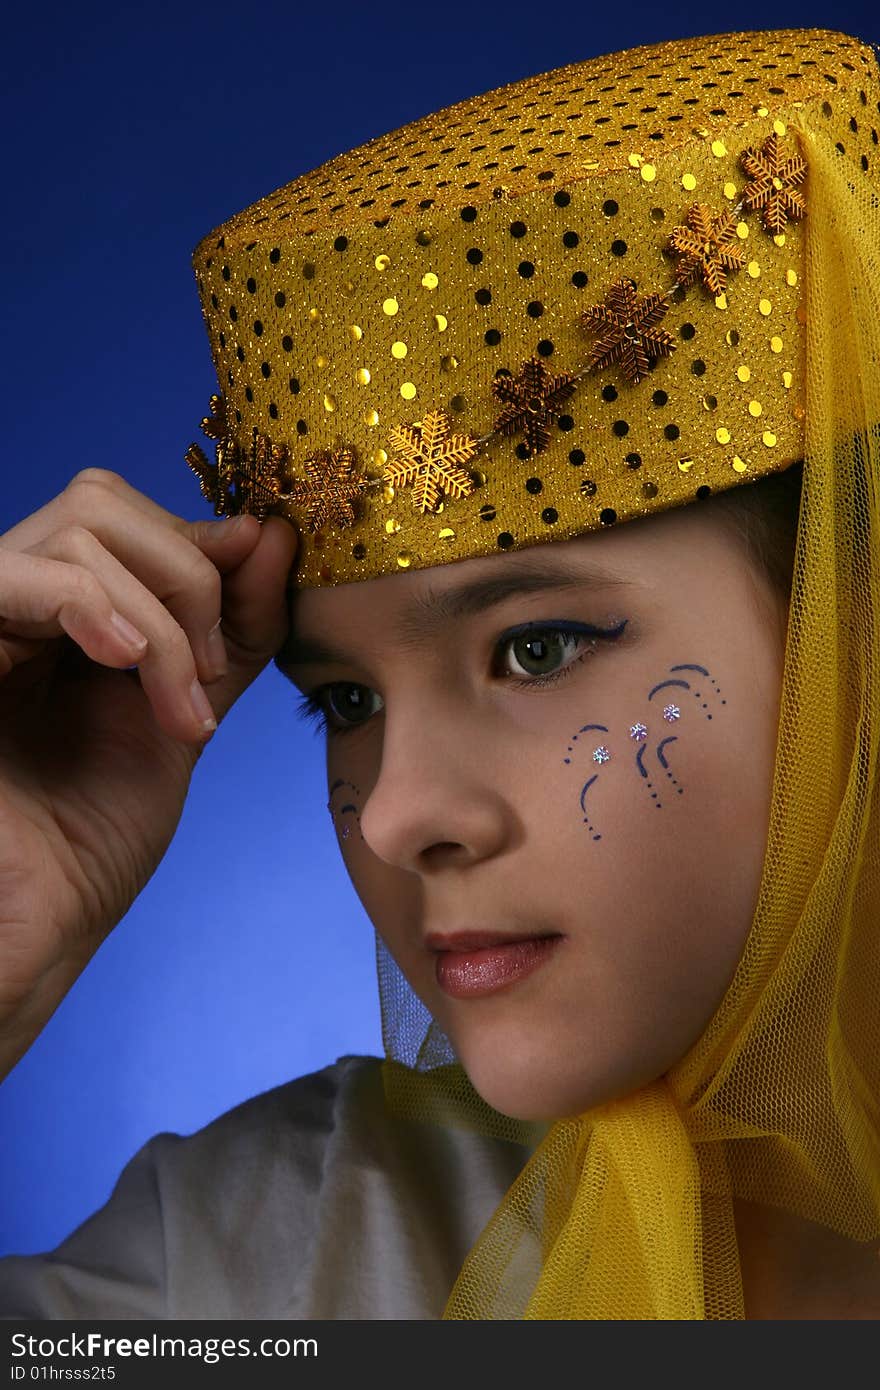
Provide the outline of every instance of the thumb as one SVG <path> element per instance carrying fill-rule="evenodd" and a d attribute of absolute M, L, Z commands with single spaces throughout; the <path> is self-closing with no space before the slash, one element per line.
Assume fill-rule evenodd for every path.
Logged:
<path fill-rule="evenodd" d="M 299 536 L 294 524 L 274 514 L 261 523 L 253 516 L 245 515 L 236 536 L 236 545 L 241 547 L 243 558 L 236 565 L 232 555 L 234 544 L 231 537 L 226 544 L 225 564 L 218 564 L 222 575 L 221 628 L 228 655 L 229 669 L 225 675 L 208 686 L 211 702 L 219 719 L 282 646 L 289 630 L 289 612 L 287 602 L 288 577 L 299 547 Z M 259 528 L 256 544 L 252 542 L 255 528 Z"/>

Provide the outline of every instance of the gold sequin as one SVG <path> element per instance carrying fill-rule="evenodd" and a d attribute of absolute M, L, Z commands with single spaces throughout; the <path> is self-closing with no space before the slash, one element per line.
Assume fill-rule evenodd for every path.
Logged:
<path fill-rule="evenodd" d="M 736 329 L 729 329 L 725 335 L 727 344 L 733 346 L 737 346 L 740 340 L 740 335 Z"/>
<path fill-rule="evenodd" d="M 693 465 L 694 461 L 693 457 L 684 457 L 678 459 L 677 464 L 680 471 L 684 473 L 687 473 Z"/>
<path fill-rule="evenodd" d="M 650 164 L 644 164 L 640 170 L 642 179 L 648 182 L 652 182 L 656 177 L 656 167 Z"/>
<path fill-rule="evenodd" d="M 751 376 L 751 371 L 748 365 L 742 364 L 737 369 L 737 376 L 741 382 L 748 382 Z"/>
<path fill-rule="evenodd" d="M 716 296 L 714 301 L 717 309 L 726 310 L 728 307 L 726 292 L 723 292 Z"/>
<path fill-rule="evenodd" d="M 772 312 L 772 305 L 770 301 L 766 299 L 762 299 L 759 304 L 759 309 L 762 315 L 767 316 Z"/>
<path fill-rule="evenodd" d="M 400 394 L 403 399 L 408 400 L 414 399 L 417 393 L 415 384 L 411 382 L 404 382 L 400 387 Z"/>
<path fill-rule="evenodd" d="M 691 173 L 685 173 L 681 179 L 682 186 L 688 191 L 693 191 L 697 185 L 696 177 Z"/>
<path fill-rule="evenodd" d="M 791 387 L 793 380 L 793 374 L 789 371 L 784 371 L 782 375 L 783 385 L 785 389 L 789 389 Z"/>
<path fill-rule="evenodd" d="M 383 271 L 390 265 L 390 257 L 384 253 L 377 256 L 376 257 L 374 262 L 376 270 Z"/>
<path fill-rule="evenodd" d="M 763 409 L 761 403 L 756 400 L 749 401 L 749 413 L 756 418 L 761 415 Z"/>
<path fill-rule="evenodd" d="M 362 367 L 357 370 L 356 375 L 356 379 L 359 384 L 366 385 L 370 383 L 371 379 L 371 374 L 368 368 Z"/>
<path fill-rule="evenodd" d="M 363 330 L 358 324 L 352 324 L 349 331 L 354 341 L 360 341 L 363 337 Z"/>
<path fill-rule="evenodd" d="M 336 398 L 331 394 L 325 393 L 323 397 L 323 402 L 324 408 L 327 412 L 331 412 L 335 411 L 337 403 Z"/>
<path fill-rule="evenodd" d="M 448 319 L 442 314 L 436 314 L 434 317 L 435 324 L 439 332 L 441 332 L 446 330 L 448 326 Z"/>
<path fill-rule="evenodd" d="M 747 223 L 743 222 L 739 222 L 737 225 L 737 235 L 743 240 L 748 239 L 750 230 Z"/>
<path fill-rule="evenodd" d="M 771 350 L 775 353 L 780 353 L 783 349 L 784 344 L 782 338 L 778 336 L 771 337 L 770 344 Z"/>
<path fill-rule="evenodd" d="M 717 397 L 708 393 L 702 399 L 702 404 L 707 410 L 712 411 L 716 409 L 718 404 Z"/>
<path fill-rule="evenodd" d="M 386 449 L 379 447 L 373 451 L 372 458 L 373 463 L 381 467 L 387 462 L 388 455 Z"/>
<path fill-rule="evenodd" d="M 433 272 L 427 272 L 422 278 L 421 283 L 423 287 L 430 289 L 435 289 L 439 283 L 439 277 Z"/>
<path fill-rule="evenodd" d="M 316 357 L 316 365 L 320 368 L 325 368 L 328 364 L 328 358 L 323 354 L 318 354 Z"/>
<path fill-rule="evenodd" d="M 735 455 L 732 461 L 732 466 L 734 470 L 740 473 L 746 471 L 747 465 L 740 456 Z"/>
<path fill-rule="evenodd" d="M 391 316 L 395 315 L 399 310 L 399 304 L 396 298 L 391 297 L 384 300 L 382 306 L 385 314 Z"/>
<path fill-rule="evenodd" d="M 711 147 L 712 154 L 717 157 L 721 157 L 726 156 L 728 152 L 725 144 L 723 140 L 716 140 L 712 142 Z"/>
<path fill-rule="evenodd" d="M 379 422 L 379 413 L 374 409 L 369 409 L 364 413 L 363 418 L 365 424 L 369 427 L 375 427 Z"/>
<path fill-rule="evenodd" d="M 388 518 L 385 523 L 385 527 L 386 533 L 390 535 L 398 532 L 401 528 L 400 523 L 394 518 Z"/>
<path fill-rule="evenodd" d="M 459 360 L 455 355 L 449 354 L 440 358 L 440 370 L 446 372 L 453 370 L 459 366 Z"/>
<path fill-rule="evenodd" d="M 395 493 L 395 489 L 393 485 L 387 482 L 384 482 L 382 488 L 382 499 L 387 503 L 391 503 L 394 499 Z"/>
<path fill-rule="evenodd" d="M 776 118 L 773 122 L 773 129 L 776 134 L 783 137 L 786 133 L 786 125 L 780 120 Z"/>
<path fill-rule="evenodd" d="M 400 551 L 397 556 L 397 563 L 400 568 L 407 568 L 410 566 L 412 558 L 411 553 L 407 551 Z"/>
<path fill-rule="evenodd" d="M 731 436 L 729 432 L 725 427 L 721 427 L 716 430 L 716 440 L 721 444 L 729 444 Z"/>
<path fill-rule="evenodd" d="M 786 242 L 786 233 L 778 233 L 773 236 L 773 240 L 776 245 L 780 247 L 784 246 Z"/>
<path fill-rule="evenodd" d="M 430 244 L 432 239 L 430 233 L 425 230 L 420 230 L 416 235 L 415 239 L 417 243 L 422 246 L 426 246 Z"/>
<path fill-rule="evenodd" d="M 769 116 L 769 109 L 762 105 L 755 108 L 755 114 L 763 118 Z"/>
<path fill-rule="evenodd" d="M 729 199 L 736 199 L 738 191 L 736 185 L 730 182 L 724 184 L 724 195 Z"/>
<path fill-rule="evenodd" d="M 315 307 L 311 307 L 308 312 L 308 317 L 311 322 L 318 322 L 321 318 L 321 311 Z"/>
<path fill-rule="evenodd" d="M 455 530 L 444 526 L 438 533 L 438 539 L 443 540 L 449 540 L 455 538 Z"/>
<path fill-rule="evenodd" d="M 774 447 L 777 442 L 777 436 L 773 433 L 769 431 L 765 431 L 762 437 L 765 446 L 770 447 Z"/>
<path fill-rule="evenodd" d="M 635 168 L 639 168 L 645 159 L 641 154 L 635 153 L 630 153 L 628 159 L 631 166 Z"/>
<path fill-rule="evenodd" d="M 748 273 L 752 278 L 759 278 L 761 271 L 759 264 L 754 260 L 749 262 L 747 267 Z"/>
<path fill-rule="evenodd" d="M 786 280 L 788 285 L 793 286 L 797 285 L 798 279 L 797 272 L 793 269 L 788 269 L 786 273 Z"/>
<path fill-rule="evenodd" d="M 391 351 L 393 357 L 400 360 L 406 357 L 408 351 L 407 346 L 404 342 L 398 340 L 392 344 Z"/>

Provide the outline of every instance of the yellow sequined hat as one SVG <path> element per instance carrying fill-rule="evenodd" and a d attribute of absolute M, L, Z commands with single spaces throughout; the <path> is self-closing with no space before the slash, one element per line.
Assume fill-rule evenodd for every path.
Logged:
<path fill-rule="evenodd" d="M 864 168 L 877 159 L 878 71 L 870 44 L 832 30 L 788 29 L 668 41 L 561 67 L 462 101 L 340 155 L 231 217 L 199 242 L 192 259 L 220 387 L 201 426 L 216 447 L 213 463 L 195 442 L 185 454 L 216 514 L 282 514 L 301 535 L 294 579 L 298 585 L 339 584 L 569 537 L 691 501 L 788 466 L 803 456 L 806 349 L 804 282 L 810 132 L 819 131 Z"/>

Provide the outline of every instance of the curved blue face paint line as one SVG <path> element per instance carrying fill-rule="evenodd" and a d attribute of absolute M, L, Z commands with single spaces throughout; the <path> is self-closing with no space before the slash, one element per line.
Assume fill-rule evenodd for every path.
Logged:
<path fill-rule="evenodd" d="M 668 768 L 668 762 L 664 756 L 662 750 L 666 744 L 673 741 L 677 741 L 677 736 L 670 736 L 662 740 L 657 749 L 657 756 L 664 769 Z"/>
<path fill-rule="evenodd" d="M 678 679 L 669 679 L 655 686 L 648 695 L 648 699 L 651 700 L 656 692 L 668 686 L 678 686 L 688 690 L 691 689 L 690 683 L 684 680 Z M 680 669 L 678 668 L 670 668 L 673 669 Z"/>
<path fill-rule="evenodd" d="M 597 778 L 599 774 L 595 774 L 585 783 L 580 796 L 580 803 L 582 811 L 585 813 L 584 798 L 587 791 L 592 784 Z"/>
<path fill-rule="evenodd" d="M 708 671 L 700 665 L 694 664 L 678 664 L 678 665 L 669 666 L 671 670 L 694 670 L 708 677 Z"/>
<path fill-rule="evenodd" d="M 343 815 L 347 812 L 357 813 L 357 807 L 353 804 L 349 803 L 341 808 L 338 814 Z"/>
<path fill-rule="evenodd" d="M 342 779 L 337 779 L 330 788 L 328 795 L 331 797 L 336 790 L 341 787 L 348 784 Z"/>
<path fill-rule="evenodd" d="M 640 748 L 636 760 L 637 765 L 641 775 L 645 778 L 649 777 L 641 761 L 646 750 L 646 746 L 644 743 Z"/>

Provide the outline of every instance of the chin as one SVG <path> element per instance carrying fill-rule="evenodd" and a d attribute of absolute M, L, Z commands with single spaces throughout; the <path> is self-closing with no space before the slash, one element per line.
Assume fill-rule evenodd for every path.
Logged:
<path fill-rule="evenodd" d="M 519 1065 L 517 1060 L 507 1057 L 495 1064 L 487 1063 L 487 1058 L 470 1059 L 458 1053 L 459 1058 L 473 1086 L 482 1098 L 497 1111 L 514 1119 L 532 1122 L 545 1122 L 579 1115 L 621 1095 L 620 1089 L 606 1077 L 587 1078 L 583 1076 L 568 1078 L 562 1076 L 556 1067 Z"/>

